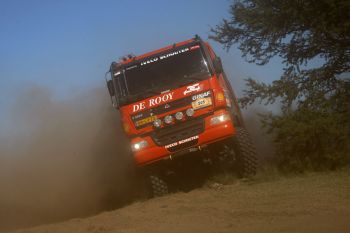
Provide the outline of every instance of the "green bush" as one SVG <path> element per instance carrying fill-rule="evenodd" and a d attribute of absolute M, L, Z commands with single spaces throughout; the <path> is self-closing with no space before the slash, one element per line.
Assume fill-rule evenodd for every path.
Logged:
<path fill-rule="evenodd" d="M 224 20 L 211 30 L 210 38 L 222 44 L 228 50 L 234 44 L 238 44 L 238 48 L 242 51 L 242 55 L 248 62 L 264 65 L 268 63 L 272 57 L 278 56 L 284 65 L 284 71 L 281 77 L 270 84 L 261 83 L 251 79 L 247 79 L 247 87 L 240 101 L 243 107 L 250 105 L 257 101 L 267 104 L 280 103 L 281 109 L 280 114 L 274 114 L 262 115 L 263 122 L 268 132 L 273 134 L 279 167 L 285 171 L 293 171 L 334 169 L 349 162 L 350 126 L 350 46 L 350 1 L 340 0 L 271 1 L 261 0 L 234 0 L 230 7 L 230 18 Z"/>
<path fill-rule="evenodd" d="M 273 133 L 273 136 L 276 147 L 276 158 L 280 169 L 284 171 L 294 171 L 299 172 L 307 169 L 316 170 L 335 169 L 349 163 L 350 151 L 350 125 L 349 121 L 350 117 L 350 109 L 345 113 L 325 113 L 302 108 L 279 116 L 267 115 L 263 116 L 263 122 L 269 133 Z"/>

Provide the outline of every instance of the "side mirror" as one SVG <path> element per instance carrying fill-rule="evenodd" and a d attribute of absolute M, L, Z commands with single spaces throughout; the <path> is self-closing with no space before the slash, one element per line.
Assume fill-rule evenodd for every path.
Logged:
<path fill-rule="evenodd" d="M 107 86 L 109 93 L 111 97 L 115 96 L 115 92 L 114 85 L 112 80 L 108 80 L 107 82 Z"/>
<path fill-rule="evenodd" d="M 111 99 L 112 104 L 115 108 L 119 109 L 119 104 L 118 97 L 116 95 L 115 88 L 112 80 L 108 80 L 107 82 L 107 86 Z"/>
<path fill-rule="evenodd" d="M 216 73 L 218 74 L 223 72 L 223 68 L 222 63 L 220 57 L 216 57 L 213 61 L 213 66 Z"/>

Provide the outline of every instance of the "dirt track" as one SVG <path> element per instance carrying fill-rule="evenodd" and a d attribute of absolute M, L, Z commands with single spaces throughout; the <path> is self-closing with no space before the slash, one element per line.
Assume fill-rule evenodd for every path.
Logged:
<path fill-rule="evenodd" d="M 136 233 L 147 232 L 153 233 L 162 232 L 199 232 L 203 233 L 222 232 L 303 232 L 307 233 L 314 232 L 350 232 L 350 175 L 349 171 L 327 174 L 311 174 L 303 176 L 277 179 L 236 182 L 230 185 L 213 185 L 192 191 L 188 193 L 178 193 L 163 197 L 136 203 L 114 211 L 102 213 L 96 216 L 84 219 L 73 219 L 66 222 L 17 231 L 18 232 L 29 233 L 60 232 L 64 233 L 91 232 L 95 233 L 110 232 Z"/>

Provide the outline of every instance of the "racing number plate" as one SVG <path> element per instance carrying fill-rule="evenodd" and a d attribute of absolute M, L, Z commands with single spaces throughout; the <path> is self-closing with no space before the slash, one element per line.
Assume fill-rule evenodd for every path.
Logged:
<path fill-rule="evenodd" d="M 158 118 L 155 116 L 151 116 L 140 120 L 135 123 L 137 125 L 135 126 L 139 126 L 147 124 L 152 122 L 156 120 Z"/>
<path fill-rule="evenodd" d="M 192 107 L 194 110 L 198 109 L 212 105 L 212 101 L 210 97 L 205 97 L 207 98 L 202 98 L 195 100 L 197 101 L 192 102 Z"/>

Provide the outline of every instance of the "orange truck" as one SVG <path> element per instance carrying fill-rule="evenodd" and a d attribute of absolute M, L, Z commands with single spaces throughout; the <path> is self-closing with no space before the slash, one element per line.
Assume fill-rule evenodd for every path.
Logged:
<path fill-rule="evenodd" d="M 167 179 L 167 174 L 172 174 L 178 160 L 182 157 L 195 156 L 200 158 L 204 161 L 215 164 L 218 160 L 231 166 L 241 178 L 255 175 L 257 162 L 255 149 L 245 128 L 240 110 L 233 90 L 224 72 L 220 58 L 216 55 L 209 44 L 196 35 L 193 39 L 174 44 L 139 56 L 128 55 L 117 62 L 113 62 L 110 67 L 111 78 L 106 82 L 114 107 L 120 111 L 122 125 L 126 134 L 130 140 L 131 149 L 136 165 L 145 171 L 154 197 L 166 194 L 169 190 Z"/>

